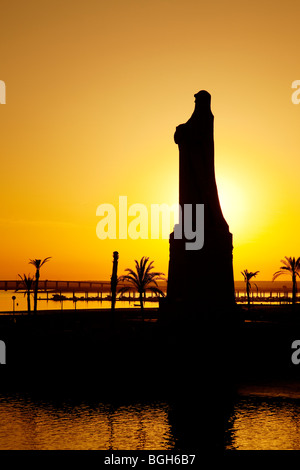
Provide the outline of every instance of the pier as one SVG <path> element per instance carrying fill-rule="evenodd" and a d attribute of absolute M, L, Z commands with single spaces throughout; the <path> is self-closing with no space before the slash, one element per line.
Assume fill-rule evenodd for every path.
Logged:
<path fill-rule="evenodd" d="M 95 280 L 85 281 L 43 280 L 39 280 L 39 292 L 49 294 L 65 294 L 70 293 L 74 295 L 82 292 L 88 300 L 89 294 L 95 294 L 101 299 L 111 294 L 111 285 L 110 281 L 93 281 Z M 250 301 L 257 303 L 278 303 L 291 302 L 292 298 L 292 281 L 258 281 L 254 284 L 250 293 Z M 20 292 L 24 291 L 24 283 L 20 280 L 0 280 L 0 291 L 16 291 Z M 235 298 L 237 303 L 246 303 L 247 299 L 245 285 L 244 281 L 235 281 Z M 167 282 L 160 282 L 159 285 L 163 292 L 167 292 Z M 215 286 L 216 295 L 218 295 L 218 282 L 212 281 Z M 131 294 L 133 298 L 138 294 L 132 291 L 132 294 L 128 293 L 129 298 Z M 118 289 L 126 284 L 119 282 Z"/>

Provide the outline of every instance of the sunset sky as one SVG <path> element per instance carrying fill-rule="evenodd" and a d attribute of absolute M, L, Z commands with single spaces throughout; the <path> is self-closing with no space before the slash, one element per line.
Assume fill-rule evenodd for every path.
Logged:
<path fill-rule="evenodd" d="M 292 81 L 299 80 L 300 2 L 295 0 L 252 1 L 150 0 L 50 0 L 2 1 L 0 39 L 1 56 L 0 79 L 6 83 L 6 105 L 0 105 L 1 141 L 1 225 L 0 279 L 16 279 L 19 274 L 35 272 L 28 262 L 30 258 L 53 257 L 42 269 L 41 278 L 68 280 L 108 280 L 111 274 L 113 250 L 120 251 L 119 274 L 145 254 L 154 260 L 155 267 L 167 274 L 169 253 L 168 240 L 101 240 L 96 236 L 97 207 L 107 202 L 118 208 L 119 196 L 127 196 L 129 205 L 142 202 L 150 209 L 151 204 L 172 204 L 178 202 L 178 148 L 173 139 L 176 126 L 187 121 L 194 109 L 194 94 L 203 88 L 211 93 L 214 117 L 216 178 L 223 212 L 233 236 L 233 260 L 235 279 L 242 280 L 241 270 L 260 271 L 257 280 L 270 280 L 284 256 L 300 256 L 300 131 L 300 105 L 292 103 Z"/>

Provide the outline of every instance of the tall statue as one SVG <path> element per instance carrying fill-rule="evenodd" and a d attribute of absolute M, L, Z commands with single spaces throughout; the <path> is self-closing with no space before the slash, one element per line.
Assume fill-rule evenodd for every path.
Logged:
<path fill-rule="evenodd" d="M 185 432 L 178 438 L 192 448 L 200 445 L 199 420 L 208 431 L 204 447 L 210 450 L 223 450 L 224 440 L 224 417 L 231 414 L 232 395 L 235 391 L 234 385 L 237 371 L 236 356 L 239 334 L 239 312 L 235 303 L 232 258 L 232 237 L 220 206 L 215 176 L 214 157 L 213 115 L 210 108 L 211 96 L 207 91 L 201 91 L 195 95 L 195 109 L 190 119 L 176 128 L 174 139 L 179 148 L 179 201 L 182 215 L 181 221 L 170 236 L 170 252 L 167 299 L 162 302 L 161 322 L 165 329 L 167 339 L 171 331 L 172 342 L 166 342 L 171 351 L 172 362 L 175 371 L 182 371 L 187 380 L 177 380 L 174 389 L 175 398 L 173 407 L 174 417 L 170 420 L 176 425 L 179 421 Z M 197 205 L 204 205 L 204 216 L 201 220 L 204 236 L 204 242 L 199 249 L 187 249 L 187 242 L 191 241 L 184 232 L 181 239 L 178 234 L 192 206 L 192 216 L 197 216 Z"/>
<path fill-rule="evenodd" d="M 178 126 L 174 136 L 175 143 L 179 145 L 179 202 L 182 213 L 182 223 L 184 223 L 187 205 L 192 206 L 193 224 L 195 224 L 196 210 L 196 205 L 204 205 L 204 217 L 203 221 L 204 243 L 200 250 L 187 250 L 184 236 L 180 239 L 176 238 L 173 231 L 170 237 L 170 254 L 167 298 L 169 303 L 186 303 L 187 301 L 197 308 L 206 307 L 206 310 L 217 307 L 226 309 L 235 305 L 232 259 L 232 235 L 222 213 L 219 200 L 215 177 L 214 158 L 214 117 L 210 109 L 211 97 L 207 91 L 200 91 L 195 95 L 195 108 L 193 114 L 187 122 Z"/>

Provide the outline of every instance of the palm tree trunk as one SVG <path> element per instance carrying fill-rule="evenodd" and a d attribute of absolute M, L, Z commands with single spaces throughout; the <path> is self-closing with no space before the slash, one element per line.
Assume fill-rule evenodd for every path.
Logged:
<path fill-rule="evenodd" d="M 36 315 L 37 311 L 37 299 L 38 291 L 39 275 L 39 269 L 37 269 L 36 272 L 36 280 L 35 284 L 34 299 L 34 312 Z"/>
<path fill-rule="evenodd" d="M 143 292 L 138 293 L 140 294 L 140 299 L 139 297 L 141 308 L 141 312 L 142 320 L 144 323 L 144 312 L 143 297 Z"/>
<path fill-rule="evenodd" d="M 292 275 L 292 281 L 293 285 L 292 292 L 292 304 L 295 305 L 296 303 L 296 275 L 294 272 Z"/>
<path fill-rule="evenodd" d="M 27 293 L 27 301 L 28 313 L 29 315 L 31 310 L 30 299 L 30 290 L 28 290 Z"/>
<path fill-rule="evenodd" d="M 247 293 L 248 305 L 248 309 L 250 309 L 250 295 L 249 286 L 249 282 L 247 282 Z"/>

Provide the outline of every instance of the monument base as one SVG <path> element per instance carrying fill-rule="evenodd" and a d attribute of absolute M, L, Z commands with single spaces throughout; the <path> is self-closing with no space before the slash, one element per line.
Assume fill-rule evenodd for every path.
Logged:
<path fill-rule="evenodd" d="M 187 303 L 191 304 L 200 311 L 211 311 L 232 308 L 235 306 L 235 299 L 232 263 L 232 235 L 229 230 L 225 233 L 211 232 L 206 234 L 203 247 L 199 250 L 186 250 L 185 239 L 174 239 L 174 231 L 170 236 L 170 253 L 167 296 L 169 302 L 174 303 Z"/>

